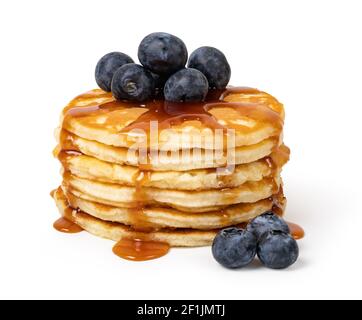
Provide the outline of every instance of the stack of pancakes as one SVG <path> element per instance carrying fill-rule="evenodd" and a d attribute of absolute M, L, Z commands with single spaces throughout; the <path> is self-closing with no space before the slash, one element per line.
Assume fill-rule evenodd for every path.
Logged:
<path fill-rule="evenodd" d="M 117 241 L 124 238 L 141 239 L 164 242 L 174 246 L 201 246 L 211 244 L 217 232 L 222 228 L 242 224 L 268 210 L 275 209 L 282 215 L 285 205 L 280 174 L 282 167 L 289 159 L 289 149 L 283 144 L 282 137 L 284 114 L 283 106 L 270 94 L 247 88 L 230 88 L 201 104 L 168 104 L 161 100 L 144 104 L 115 101 L 111 94 L 97 89 L 79 96 L 71 101 L 63 112 L 58 133 L 58 143 L 55 154 L 62 163 L 63 181 L 53 196 L 62 215 L 91 233 Z M 221 129 L 222 148 L 211 139 L 216 129 Z M 154 138 L 150 125 L 152 121 L 157 121 L 158 132 Z M 147 147 L 145 153 L 140 148 L 140 144 Z M 233 144 L 224 143 L 229 137 Z"/>

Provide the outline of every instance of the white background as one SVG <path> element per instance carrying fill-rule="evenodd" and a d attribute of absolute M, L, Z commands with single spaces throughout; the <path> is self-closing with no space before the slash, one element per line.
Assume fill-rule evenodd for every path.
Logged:
<path fill-rule="evenodd" d="M 274 298 L 362 298 L 362 258 L 361 247 L 362 217 L 361 205 L 362 57 L 362 6 L 359 0 L 327 1 L 228 1 L 160 1 L 98 1 L 19 1 L 13 0 L 0 3 L 0 131 L 1 135 L 0 178 L 1 197 L 0 244 L 0 298 L 115 298 L 124 299 L 147 298 L 229 299 Z M 289 201 L 287 218 L 306 227 L 307 237 L 300 242 L 301 256 L 296 265 L 285 271 L 271 271 L 256 265 L 240 271 L 226 271 L 215 263 L 208 248 L 173 250 L 166 258 L 144 263 L 134 263 L 121 260 L 111 253 L 112 242 L 86 234 L 68 235 L 55 232 L 51 225 L 59 215 L 48 192 L 60 183 L 59 164 L 50 154 L 55 144 L 53 134 L 61 110 L 70 98 L 96 86 L 93 75 L 96 62 L 105 53 L 115 50 L 126 52 L 135 58 L 139 42 L 145 35 L 155 31 L 171 32 L 182 38 L 190 51 L 202 45 L 216 46 L 225 53 L 232 67 L 232 84 L 256 87 L 272 93 L 285 104 L 287 115 L 284 140 L 292 148 L 292 157 L 284 172 L 286 191 Z"/>

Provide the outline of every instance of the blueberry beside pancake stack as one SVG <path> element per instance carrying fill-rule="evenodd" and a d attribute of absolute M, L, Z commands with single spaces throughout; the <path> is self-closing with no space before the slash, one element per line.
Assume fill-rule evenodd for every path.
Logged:
<path fill-rule="evenodd" d="M 277 210 L 279 215 L 283 214 L 285 204 L 280 173 L 283 166 L 289 159 L 289 150 L 283 143 L 282 136 L 284 116 L 283 106 L 273 96 L 255 89 L 227 87 L 230 77 L 230 68 L 224 55 L 216 48 L 202 47 L 191 54 L 186 69 L 187 49 L 179 38 L 163 33 L 156 33 L 145 37 L 139 48 L 139 59 L 142 65 L 135 64 L 131 58 L 124 54 L 115 52 L 104 56 L 99 62 L 96 69 L 96 79 L 100 89 L 92 90 L 73 99 L 63 110 L 60 127 L 57 131 L 58 143 L 55 154 L 62 163 L 63 182 L 53 195 L 61 215 L 90 233 L 113 240 L 140 241 L 166 244 L 172 247 L 182 246 L 189 247 L 211 245 L 219 230 L 228 227 L 241 225 L 269 210 Z"/>

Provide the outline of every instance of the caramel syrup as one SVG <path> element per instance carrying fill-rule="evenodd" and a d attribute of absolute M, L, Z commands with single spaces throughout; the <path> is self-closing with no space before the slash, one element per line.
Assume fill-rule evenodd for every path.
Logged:
<path fill-rule="evenodd" d="M 109 114 L 116 110 L 125 110 L 133 108 L 135 113 L 139 114 L 138 118 L 132 120 L 130 124 L 126 125 L 119 133 L 126 133 L 134 129 L 139 129 L 148 133 L 150 130 L 150 121 L 158 121 L 159 131 L 180 125 L 186 121 L 199 121 L 207 127 L 213 129 L 224 129 L 226 134 L 225 126 L 219 123 L 217 119 L 212 115 L 212 111 L 219 108 L 225 108 L 234 109 L 241 117 L 248 117 L 256 121 L 260 125 L 267 123 L 273 125 L 276 130 L 275 135 L 279 136 L 282 130 L 283 124 L 283 119 L 281 114 L 282 106 L 276 99 L 269 95 L 261 92 L 255 89 L 239 87 L 240 88 L 228 88 L 224 90 L 211 90 L 204 102 L 176 103 L 163 100 L 154 100 L 143 103 L 126 101 L 120 101 L 114 100 L 110 94 L 102 92 L 90 92 L 73 100 L 63 111 L 63 127 L 67 127 L 67 123 L 73 118 L 78 117 L 86 117 L 104 114 Z M 107 97 L 106 102 L 93 104 L 84 106 L 77 106 L 77 102 L 88 97 Z M 107 117 L 102 125 L 116 126 L 124 122 L 124 116 L 113 113 L 111 117 Z M 242 102 L 226 101 L 229 96 L 234 94 L 244 94 L 245 97 Z M 235 129 L 246 132 L 256 130 L 256 127 L 251 128 L 241 125 L 236 125 Z M 95 125 L 91 120 L 85 122 L 90 126 Z"/>
<path fill-rule="evenodd" d="M 144 190 L 143 186 L 149 181 L 151 172 L 145 171 L 140 170 L 140 171 L 134 178 L 135 189 L 135 193 L 133 197 L 135 204 L 135 208 L 129 211 L 131 211 L 128 217 L 131 225 L 136 231 L 148 232 L 155 231 L 156 229 L 155 225 L 149 222 L 147 216 L 144 211 L 145 205 L 149 200 Z"/>
<path fill-rule="evenodd" d="M 78 233 L 83 231 L 83 228 L 82 228 L 72 221 L 73 219 L 72 214 L 74 209 L 72 208 L 68 205 L 68 206 L 64 211 L 64 216 L 55 221 L 53 225 L 54 229 L 55 229 L 60 232 L 65 233 Z M 54 196 L 59 189 L 59 188 L 51 191 L 51 197 L 55 197 Z"/>
<path fill-rule="evenodd" d="M 272 201 L 272 207 L 271 211 L 272 211 L 277 215 L 281 217 L 283 216 L 285 210 L 286 204 L 286 198 L 284 195 L 283 188 L 281 185 L 280 187 L 277 193 L 276 193 L 271 197 L 268 199 Z"/>
<path fill-rule="evenodd" d="M 83 229 L 79 226 L 71 221 L 63 217 L 60 218 L 54 222 L 53 226 L 57 231 L 65 233 L 78 233 L 83 231 Z"/>
<path fill-rule="evenodd" d="M 69 220 L 63 217 L 60 218 L 54 222 L 53 226 L 57 231 L 65 233 L 77 233 L 82 231 L 82 229 L 75 224 Z M 55 189 L 50 192 L 50 196 L 53 197 L 54 197 L 55 193 L 56 193 L 57 189 Z M 79 232 L 78 229 L 78 228 L 80 228 Z"/>
<path fill-rule="evenodd" d="M 169 244 L 161 242 L 143 240 L 139 239 L 122 239 L 114 245 L 113 250 L 114 254 L 124 259 L 134 261 L 145 261 L 159 258 L 166 255 L 169 252 L 170 248 Z"/>
<path fill-rule="evenodd" d="M 290 232 L 294 239 L 298 240 L 304 238 L 305 234 L 305 232 L 303 228 L 297 224 L 291 222 L 287 222 L 288 226 L 289 226 Z"/>
<path fill-rule="evenodd" d="M 68 153 L 81 154 L 78 147 L 75 145 L 73 135 L 68 132 L 64 130 L 61 130 L 59 140 L 59 148 L 56 148 L 55 155 L 59 158 L 57 159 L 62 160 L 61 156 L 63 156 L 63 160 L 65 157 L 67 152 Z"/>
<path fill-rule="evenodd" d="M 54 189 L 50 192 L 50 196 L 53 198 L 57 190 L 58 189 Z"/>

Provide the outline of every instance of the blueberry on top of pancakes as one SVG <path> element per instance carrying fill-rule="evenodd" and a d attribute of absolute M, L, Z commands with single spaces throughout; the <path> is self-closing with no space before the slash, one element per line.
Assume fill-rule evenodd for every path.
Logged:
<path fill-rule="evenodd" d="M 138 58 L 143 66 L 155 73 L 165 75 L 169 75 L 185 67 L 188 58 L 188 54 L 186 46 L 182 40 L 175 36 L 164 32 L 155 32 L 157 33 L 152 33 L 145 37 L 141 42 L 138 49 Z"/>
<path fill-rule="evenodd" d="M 225 89 L 230 79 L 231 71 L 225 56 L 220 50 L 212 47 L 200 47 L 191 54 L 187 68 L 185 68 L 188 57 L 188 52 L 185 44 L 181 39 L 171 34 L 163 32 L 156 32 L 148 35 L 142 40 L 138 48 L 138 57 L 141 65 L 136 65 L 128 55 L 118 52 L 111 52 L 100 59 L 96 68 L 96 81 L 100 88 L 108 92 L 112 92 L 114 97 L 119 100 L 143 101 L 163 98 L 167 101 L 176 102 L 197 102 L 205 100 L 209 89 Z"/>
<path fill-rule="evenodd" d="M 110 52 L 102 57 L 98 62 L 96 66 L 95 73 L 95 78 L 97 83 L 99 87 L 105 91 L 110 92 L 111 90 L 111 84 L 114 73 L 122 66 L 125 64 L 134 62 L 131 57 L 123 53 L 119 52 Z"/>
<path fill-rule="evenodd" d="M 231 70 L 228 62 L 225 56 L 221 51 L 217 49 L 212 47 L 205 46 L 197 49 L 191 54 L 188 63 L 188 67 L 197 69 L 205 75 L 208 80 L 210 88 L 215 89 L 224 89 L 227 85 L 230 79 L 231 75 Z"/>
<path fill-rule="evenodd" d="M 123 65 L 123 66 L 117 70 L 113 77 L 111 87 L 113 95 L 116 99 L 120 100 L 124 99 L 128 100 L 141 101 L 149 100 L 152 96 L 154 92 L 155 88 L 155 81 L 151 74 L 147 70 L 141 66 L 133 63 Z"/>
<path fill-rule="evenodd" d="M 169 101 L 178 102 L 190 102 L 203 101 L 208 93 L 208 82 L 206 77 L 199 71 L 195 69 L 187 68 L 189 69 L 183 69 L 177 72 L 170 77 L 167 81 L 165 85 L 164 91 L 165 99 Z"/>

